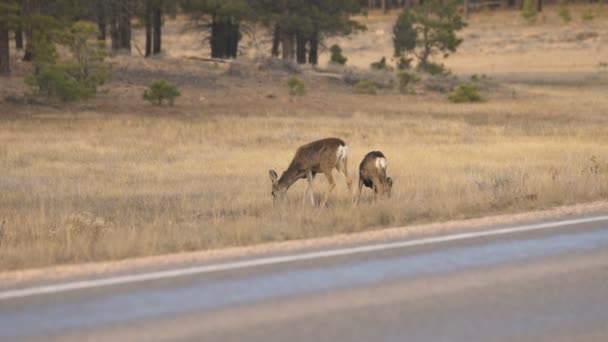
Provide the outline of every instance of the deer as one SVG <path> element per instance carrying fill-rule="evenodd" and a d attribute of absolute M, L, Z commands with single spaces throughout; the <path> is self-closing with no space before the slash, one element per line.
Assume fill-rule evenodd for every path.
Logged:
<path fill-rule="evenodd" d="M 348 174 L 347 164 L 348 158 L 348 147 L 342 139 L 336 138 L 328 138 L 320 140 L 314 141 L 298 148 L 287 170 L 286 169 L 279 178 L 277 172 L 271 169 L 269 173 L 272 184 L 272 190 L 273 204 L 284 198 L 289 188 L 299 179 L 306 179 L 308 184 L 305 197 L 310 193 L 310 200 L 313 207 L 315 206 L 313 182 L 315 175 L 322 172 L 326 177 L 329 183 L 329 187 L 326 191 L 320 204 L 320 208 L 324 208 L 330 196 L 336 185 L 332 172 L 334 168 L 340 173 L 344 175 L 351 198 L 352 198 L 352 181 Z"/>
<path fill-rule="evenodd" d="M 381 197 L 386 193 L 390 199 L 393 182 L 392 178 L 386 176 L 387 162 L 385 155 L 379 151 L 372 151 L 366 155 L 360 164 L 359 169 L 359 175 L 358 194 L 354 204 L 357 204 L 362 194 L 363 186 L 374 190 L 374 200 L 379 193 Z"/>

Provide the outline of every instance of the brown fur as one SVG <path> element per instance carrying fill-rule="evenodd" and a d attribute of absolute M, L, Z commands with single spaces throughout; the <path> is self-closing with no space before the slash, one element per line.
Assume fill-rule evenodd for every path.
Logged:
<path fill-rule="evenodd" d="M 366 155 L 360 164 L 359 169 L 359 176 L 358 193 L 356 201 L 357 203 L 362 193 L 363 186 L 374 189 L 374 199 L 378 194 L 382 197 L 386 193 L 390 198 L 393 183 L 392 178 L 386 176 L 386 167 L 378 167 L 378 159 L 382 158 L 386 161 L 385 155 L 379 151 L 372 151 Z"/>
<path fill-rule="evenodd" d="M 335 168 L 346 177 L 348 187 L 352 196 L 352 180 L 349 178 L 347 168 L 347 154 L 341 160 L 338 155 L 338 150 L 342 147 L 347 148 L 346 144 L 343 140 L 336 138 L 328 138 L 315 141 L 298 148 L 287 170 L 278 179 L 277 174 L 274 170 L 270 170 L 270 176 L 272 183 L 272 194 L 275 201 L 283 197 L 291 185 L 301 178 L 307 178 L 309 186 L 307 190 L 310 194 L 311 201 L 314 207 L 313 184 L 313 179 L 317 173 L 323 173 L 327 177 L 329 184 L 329 189 L 327 190 L 321 203 L 321 207 L 325 206 L 329 196 L 335 187 L 335 182 L 332 173 L 333 169 Z"/>

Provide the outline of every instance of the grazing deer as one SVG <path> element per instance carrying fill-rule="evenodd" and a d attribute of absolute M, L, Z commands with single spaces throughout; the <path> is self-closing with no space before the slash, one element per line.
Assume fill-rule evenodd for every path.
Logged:
<path fill-rule="evenodd" d="M 390 199 L 393 182 L 392 178 L 386 176 L 386 171 L 387 163 L 386 158 L 382 152 L 378 151 L 372 151 L 366 155 L 360 164 L 359 169 L 359 175 L 358 194 L 354 204 L 356 204 L 360 198 L 363 186 L 374 189 L 374 199 L 379 192 L 381 196 L 386 193 Z"/>
<path fill-rule="evenodd" d="M 331 193 L 335 187 L 335 182 L 332 173 L 333 169 L 336 169 L 346 177 L 347 185 L 352 198 L 352 181 L 348 174 L 347 166 L 348 152 L 348 148 L 346 144 L 343 140 L 336 138 L 328 138 L 315 141 L 298 148 L 288 168 L 279 178 L 277 174 L 274 170 L 270 170 L 269 172 L 272 183 L 272 195 L 275 203 L 284 197 L 289 187 L 299 179 L 306 178 L 308 182 L 307 194 L 310 193 L 310 199 L 313 206 L 315 206 L 313 183 L 314 178 L 317 173 L 322 173 L 326 176 L 329 183 L 329 187 L 324 196 L 320 206 L 321 208 L 325 207 Z"/>

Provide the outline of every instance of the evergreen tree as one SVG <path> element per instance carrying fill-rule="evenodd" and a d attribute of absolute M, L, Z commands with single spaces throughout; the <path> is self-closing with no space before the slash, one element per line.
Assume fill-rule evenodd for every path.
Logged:
<path fill-rule="evenodd" d="M 410 55 L 414 55 L 418 60 L 418 67 L 423 70 L 430 71 L 442 66 L 430 63 L 429 58 L 440 52 L 444 58 L 455 52 L 458 46 L 462 43 L 462 39 L 456 36 L 456 32 L 465 26 L 457 10 L 458 1 L 450 0 L 446 1 L 436 0 L 426 0 L 425 2 L 401 13 L 393 29 L 393 40 L 396 57 L 406 58 Z"/>
<path fill-rule="evenodd" d="M 0 75 L 10 75 L 10 51 L 9 32 L 11 29 L 15 29 L 19 27 L 20 20 L 19 15 L 19 7 L 16 1 L 6 0 L 0 0 Z"/>
<path fill-rule="evenodd" d="M 211 29 L 210 45 L 211 47 L 211 54 L 213 58 L 236 58 L 238 54 L 238 45 L 241 38 L 240 28 L 242 21 L 249 19 L 253 19 L 253 9 L 251 5 L 251 1 L 243 0 L 185 0 L 182 4 L 183 9 L 191 14 L 192 19 L 202 24 L 202 26 Z"/>

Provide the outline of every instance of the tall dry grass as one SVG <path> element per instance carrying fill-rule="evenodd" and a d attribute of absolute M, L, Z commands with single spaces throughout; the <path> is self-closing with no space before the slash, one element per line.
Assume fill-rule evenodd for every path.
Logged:
<path fill-rule="evenodd" d="M 499 100 L 478 105 L 450 105 L 442 103 L 410 103 L 402 114 L 394 114 L 400 109 L 387 107 L 385 113 L 358 111 L 347 117 L 328 114 L 291 117 L 275 114 L 247 117 L 233 115 L 176 119 L 166 116 L 147 117 L 141 115 L 97 116 L 88 112 L 36 118 L 5 120 L 0 127 L 0 221 L 6 220 L 0 248 L 0 270 L 215 248 L 318 236 L 420 222 L 479 216 L 491 213 L 518 211 L 600 199 L 608 194 L 608 127 L 602 111 L 608 107 L 608 98 L 599 96 L 603 89 L 577 91 L 564 87 L 545 91 L 530 99 Z M 338 188 L 326 210 L 313 209 L 303 198 L 305 186 L 302 181 L 289 190 L 287 203 L 275 208 L 271 204 L 268 168 L 285 169 L 299 144 L 327 136 L 343 137 L 350 145 L 350 172 L 354 175 L 359 161 L 370 149 L 381 149 L 388 157 L 390 174 L 395 180 L 393 199 L 373 204 L 369 192 L 357 208 L 351 206 L 344 180 L 337 176 Z M 317 197 L 325 188 L 325 180 L 319 176 L 316 181 Z"/>

